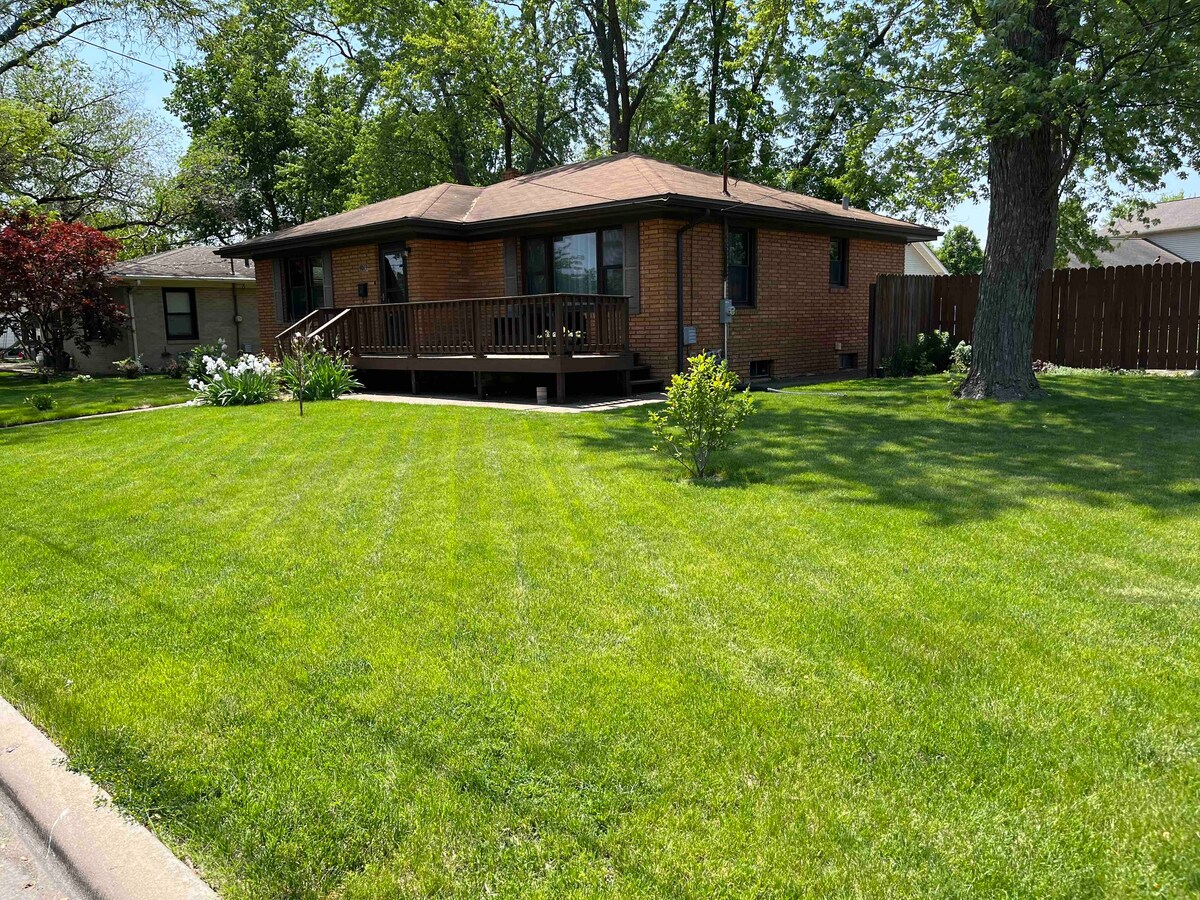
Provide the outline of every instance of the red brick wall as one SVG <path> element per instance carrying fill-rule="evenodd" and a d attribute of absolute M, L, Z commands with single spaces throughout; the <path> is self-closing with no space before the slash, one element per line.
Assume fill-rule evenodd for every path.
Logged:
<path fill-rule="evenodd" d="M 255 288 L 259 327 L 259 344 L 263 351 L 269 353 L 273 352 L 275 337 L 281 330 L 277 319 L 274 295 L 274 260 L 260 259 L 255 262 L 256 282 Z"/>
<path fill-rule="evenodd" d="M 773 360 L 775 377 L 837 370 L 839 352 L 858 352 L 860 365 L 865 365 L 869 287 L 880 273 L 903 272 L 904 244 L 852 238 L 849 250 L 850 277 L 848 287 L 831 287 L 828 282 L 829 239 L 827 235 L 759 229 L 757 233 L 757 305 L 753 309 L 738 308 L 729 329 L 730 366 L 740 375 L 747 376 L 751 360 Z M 656 374 L 664 377 L 674 371 L 676 348 L 676 233 L 682 221 L 652 220 L 641 223 L 642 265 L 642 314 L 631 318 L 631 343 Z M 723 337 L 718 312 L 723 280 L 720 223 L 698 224 L 684 236 L 684 324 L 697 326 L 698 344 L 684 348 L 689 356 L 702 349 L 722 349 Z"/>
<path fill-rule="evenodd" d="M 334 307 L 341 307 L 380 302 L 380 270 L 377 244 L 337 248 L 331 250 L 331 260 Z M 367 297 L 361 298 L 358 294 L 359 283 L 367 283 Z"/>
<path fill-rule="evenodd" d="M 469 297 L 493 297 L 505 295 L 504 258 L 504 239 L 495 239 L 472 242 L 466 245 Z"/>
<path fill-rule="evenodd" d="M 737 373 L 747 376 L 751 360 L 773 360 L 776 377 L 837 370 L 839 352 L 858 352 L 860 365 L 865 365 L 869 286 L 878 274 L 903 272 L 904 244 L 855 239 L 850 240 L 850 285 L 842 289 L 828 286 L 828 235 L 760 229 L 757 233 L 757 307 L 737 310 L 730 328 L 730 364 Z M 676 369 L 676 233 L 681 221 L 658 219 L 641 222 L 641 313 L 630 318 L 631 346 L 656 375 L 666 377 Z M 503 239 L 469 242 L 439 239 L 409 240 L 409 293 L 412 300 L 441 300 L 505 294 Z M 689 354 L 723 347 L 718 305 L 722 292 L 721 226 L 715 222 L 699 224 L 684 236 L 684 324 L 697 326 L 698 343 L 684 349 Z M 378 245 L 372 244 L 333 249 L 331 256 L 335 307 L 379 302 Z M 280 326 L 276 319 L 271 260 L 260 260 L 257 269 L 257 298 L 262 346 L 271 347 Z M 368 283 L 368 297 L 358 298 L 357 284 Z"/>

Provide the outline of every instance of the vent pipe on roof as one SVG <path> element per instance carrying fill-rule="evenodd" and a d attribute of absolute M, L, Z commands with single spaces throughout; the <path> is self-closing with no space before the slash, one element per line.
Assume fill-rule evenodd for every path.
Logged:
<path fill-rule="evenodd" d="M 725 196 L 729 196 L 728 184 L 729 176 L 729 141 L 725 140 L 722 147 L 723 157 L 723 185 L 722 192 Z"/>
<path fill-rule="evenodd" d="M 841 200 L 841 205 L 844 210 L 850 210 L 850 203 L 848 197 L 844 196 Z"/>

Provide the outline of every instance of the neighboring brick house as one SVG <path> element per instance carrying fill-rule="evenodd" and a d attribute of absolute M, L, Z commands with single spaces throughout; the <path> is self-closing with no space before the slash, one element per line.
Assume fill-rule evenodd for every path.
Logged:
<path fill-rule="evenodd" d="M 322 326 L 354 355 L 358 367 L 408 370 L 521 371 L 557 374 L 560 396 L 568 373 L 616 370 L 661 380 L 678 369 L 682 359 L 702 350 L 727 351 L 731 366 L 742 378 L 781 377 L 865 366 L 869 288 L 879 274 L 904 272 L 906 244 L 937 237 L 936 230 L 817 199 L 626 153 L 512 178 L 487 187 L 443 184 L 223 248 L 221 256 L 257 262 L 259 318 L 264 348 L 298 320 L 306 331 Z M 726 340 L 722 298 L 727 295 L 733 307 Z"/>
<path fill-rule="evenodd" d="M 130 314 L 129 324 L 120 340 L 111 346 L 92 345 L 88 356 L 75 349 L 72 354 L 76 370 L 93 374 L 115 374 L 112 362 L 126 357 L 140 356 L 145 366 L 156 371 L 178 354 L 201 344 L 211 344 L 223 338 L 231 351 L 260 349 L 260 328 L 255 297 L 255 271 L 252 263 L 220 259 L 211 247 L 195 245 L 118 262 L 106 269 L 110 290 Z"/>

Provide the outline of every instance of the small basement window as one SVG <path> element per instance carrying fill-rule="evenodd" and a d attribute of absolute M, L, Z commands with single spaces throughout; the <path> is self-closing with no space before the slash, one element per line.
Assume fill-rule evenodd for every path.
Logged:
<path fill-rule="evenodd" d="M 748 378 L 752 379 L 771 379 L 773 370 L 773 360 L 756 360 L 750 362 Z"/>
<path fill-rule="evenodd" d="M 839 353 L 839 369 L 858 369 L 858 352 Z"/>

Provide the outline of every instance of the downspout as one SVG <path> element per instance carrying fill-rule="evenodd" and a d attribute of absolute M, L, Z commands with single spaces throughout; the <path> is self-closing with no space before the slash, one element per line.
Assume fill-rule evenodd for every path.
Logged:
<path fill-rule="evenodd" d="M 685 367 L 684 321 L 683 254 L 683 235 L 709 216 L 707 209 L 702 216 L 696 217 L 678 229 L 676 237 L 677 263 L 677 306 L 676 310 L 677 328 L 677 372 L 682 373 Z"/>
<path fill-rule="evenodd" d="M 241 317 L 239 313 L 239 307 L 236 283 L 231 282 L 231 288 L 234 314 L 233 321 L 235 328 L 235 344 L 240 354 L 242 346 L 240 338 L 240 327 Z"/>
<path fill-rule="evenodd" d="M 239 309 L 237 291 L 237 285 L 235 281 L 231 281 L 231 290 L 233 306 L 233 321 L 235 328 L 235 345 L 240 355 L 242 345 L 240 338 L 240 326 L 241 318 L 239 313 Z M 236 263 L 234 259 L 230 258 L 230 267 L 231 277 L 236 277 Z"/>
<path fill-rule="evenodd" d="M 128 309 L 129 319 L 129 326 L 132 342 L 132 355 L 134 359 L 139 358 L 138 342 L 137 338 L 133 299 L 132 298 L 132 288 L 126 286 L 126 304 Z M 137 287 L 141 285 L 140 278 L 136 283 Z"/>

